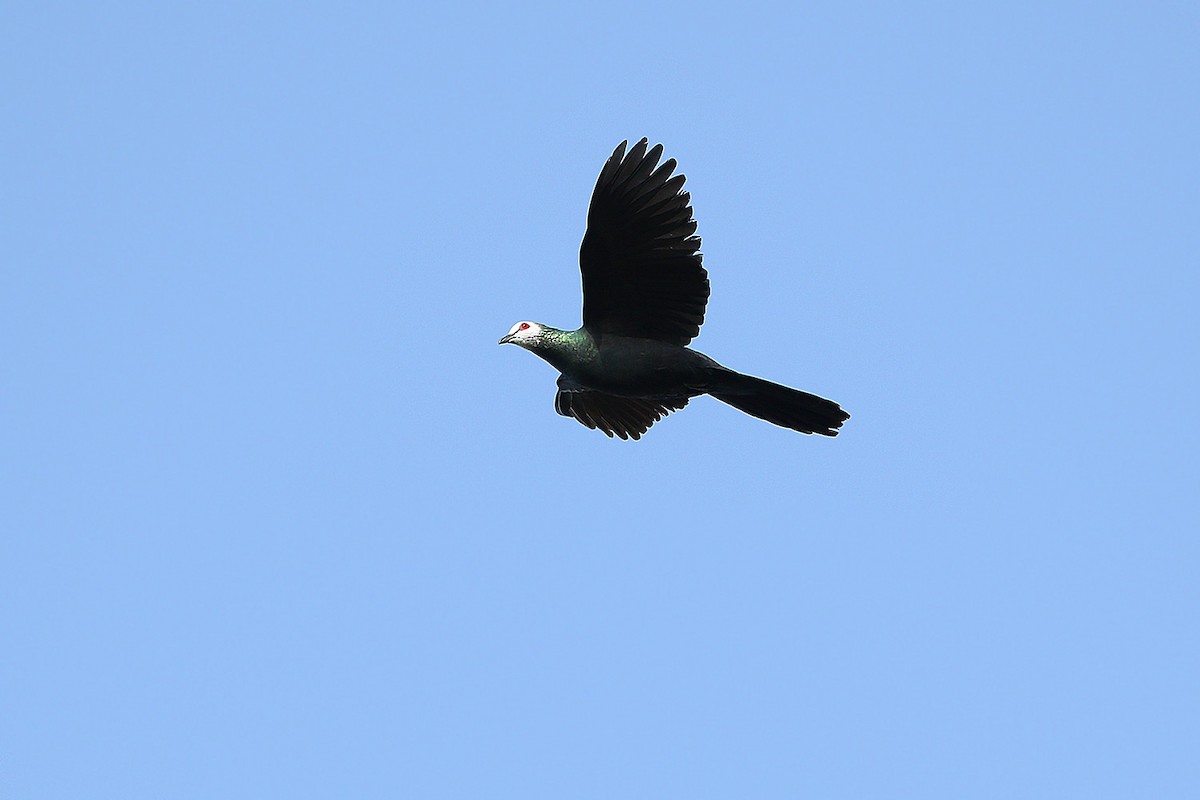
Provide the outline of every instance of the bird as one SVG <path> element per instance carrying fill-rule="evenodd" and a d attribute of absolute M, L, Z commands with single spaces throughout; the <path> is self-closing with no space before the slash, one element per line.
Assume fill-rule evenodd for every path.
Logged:
<path fill-rule="evenodd" d="M 683 174 L 673 175 L 678 163 L 672 158 L 662 162 L 663 145 L 650 146 L 646 137 L 627 150 L 628 139 L 619 144 L 603 166 L 592 193 L 579 258 L 583 290 L 582 327 L 567 331 L 529 320 L 516 322 L 498 344 L 514 344 L 539 356 L 559 371 L 555 404 L 556 413 L 623 440 L 638 440 L 658 420 L 685 407 L 692 397 L 707 394 L 754 417 L 802 433 L 834 437 L 850 415 L 831 400 L 729 369 L 687 345 L 700 333 L 710 292 L 708 273 L 702 264 L 701 244 Z"/>

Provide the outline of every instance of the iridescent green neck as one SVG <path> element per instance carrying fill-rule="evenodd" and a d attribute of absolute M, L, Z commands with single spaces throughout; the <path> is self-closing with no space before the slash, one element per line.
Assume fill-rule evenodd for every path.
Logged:
<path fill-rule="evenodd" d="M 595 342 L 585 329 L 566 331 L 542 325 L 543 333 L 531 351 L 561 371 L 565 372 L 594 358 L 597 352 Z"/>

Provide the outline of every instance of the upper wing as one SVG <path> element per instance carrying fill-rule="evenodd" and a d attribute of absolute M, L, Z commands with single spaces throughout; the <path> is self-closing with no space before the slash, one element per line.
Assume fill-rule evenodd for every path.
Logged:
<path fill-rule="evenodd" d="M 681 191 L 685 176 L 670 177 L 677 163 L 671 158 L 655 168 L 662 153 L 661 143 L 647 151 L 648 140 L 643 138 L 625 155 L 626 141 L 618 146 L 601 171 L 589 207 L 587 229 L 581 246 L 580 261 L 583 283 L 583 323 L 599 339 L 606 333 L 659 340 L 684 346 L 699 333 L 710 289 L 706 270 L 701 266 L 700 238 L 696 236 L 689 193 Z"/>
<path fill-rule="evenodd" d="M 594 391 L 567 390 L 560 388 L 555 399 L 555 409 L 560 415 L 573 417 L 590 429 L 599 429 L 611 438 L 615 435 L 622 439 L 639 439 L 653 423 L 674 410 L 679 410 L 686 406 L 688 397 L 648 399 L 622 397 Z"/>

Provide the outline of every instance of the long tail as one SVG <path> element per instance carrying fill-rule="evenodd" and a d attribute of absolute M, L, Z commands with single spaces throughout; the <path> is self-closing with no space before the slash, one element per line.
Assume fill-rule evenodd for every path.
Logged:
<path fill-rule="evenodd" d="M 729 370 L 723 371 L 715 386 L 708 393 L 719 400 L 757 418 L 807 434 L 814 433 L 827 436 L 836 436 L 840 427 L 850 416 L 835 402 L 804 392 L 754 377 Z"/>

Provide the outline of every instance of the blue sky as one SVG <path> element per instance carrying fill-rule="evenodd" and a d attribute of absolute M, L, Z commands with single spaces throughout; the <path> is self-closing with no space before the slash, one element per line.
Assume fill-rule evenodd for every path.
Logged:
<path fill-rule="evenodd" d="M 29 4 L 0 10 L 0 335 L 0 475 L 3 788 L 11 797 L 830 798 L 1188 797 L 1200 794 L 1200 612 L 1197 405 L 1200 13 L 1190 4 L 964 4 L 457 6 L 425 11 L 394 4 Z M 553 370 L 496 339 L 520 318 L 571 328 L 579 323 L 578 249 L 591 185 L 615 144 L 644 135 L 663 143 L 687 175 L 714 290 L 698 348 L 729 366 L 834 398 L 854 415 L 837 440 L 795 435 L 702 397 L 634 443 L 616 442 L 553 413 Z"/>

